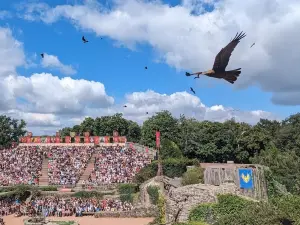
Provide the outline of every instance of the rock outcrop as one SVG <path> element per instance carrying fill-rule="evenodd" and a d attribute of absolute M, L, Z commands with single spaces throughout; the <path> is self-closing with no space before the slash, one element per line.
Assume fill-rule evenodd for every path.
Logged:
<path fill-rule="evenodd" d="M 140 185 L 140 193 L 139 198 L 140 202 L 143 206 L 147 207 L 151 206 L 151 204 L 148 192 L 147 193 L 147 188 L 150 186 L 158 186 L 161 192 L 164 193 L 164 188 L 163 177 L 155 177 L 147 181 Z"/>
<path fill-rule="evenodd" d="M 204 184 L 200 184 L 190 185 L 172 189 L 169 193 L 166 204 L 167 204 L 166 211 L 167 223 L 171 224 L 175 222 L 187 222 L 190 211 L 196 206 L 202 203 L 210 203 L 217 202 L 217 194 L 231 194 L 240 195 L 239 190 L 235 184 L 231 183 L 225 183 L 218 186 Z"/>

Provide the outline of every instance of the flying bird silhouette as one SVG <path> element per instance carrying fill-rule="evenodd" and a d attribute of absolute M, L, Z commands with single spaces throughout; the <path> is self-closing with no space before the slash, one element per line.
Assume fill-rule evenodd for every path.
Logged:
<path fill-rule="evenodd" d="M 148 114 L 148 112 L 145 113 Z"/>
<path fill-rule="evenodd" d="M 128 106 L 126 105 L 122 106 L 126 108 Z"/>
<path fill-rule="evenodd" d="M 191 86 L 190 88 L 191 92 L 194 92 L 192 93 L 196 94 L 193 88 Z"/>
<path fill-rule="evenodd" d="M 230 43 L 224 48 L 222 48 L 215 58 L 214 64 L 212 69 L 207 71 L 202 72 L 190 73 L 186 72 L 186 76 L 198 75 L 199 76 L 202 74 L 211 77 L 220 79 L 224 79 L 230 83 L 233 84 L 237 79 L 241 72 L 241 68 L 235 69 L 236 70 L 225 71 L 225 70 L 227 66 L 231 55 L 233 51 L 242 38 L 243 38 L 247 35 L 245 33 L 241 32 L 242 33 L 237 33 L 236 35 Z"/>
<path fill-rule="evenodd" d="M 41 54 L 40 54 L 43 59 L 44 57 L 44 53 L 43 53 Z"/>
<path fill-rule="evenodd" d="M 83 35 L 82 38 L 83 43 L 87 43 L 88 41 L 88 39 L 87 41 Z"/>
<path fill-rule="evenodd" d="M 255 41 L 251 46 L 250 48 L 251 48 L 255 45 Z"/>
<path fill-rule="evenodd" d="M 146 65 L 145 67 L 146 71 L 148 68 Z"/>

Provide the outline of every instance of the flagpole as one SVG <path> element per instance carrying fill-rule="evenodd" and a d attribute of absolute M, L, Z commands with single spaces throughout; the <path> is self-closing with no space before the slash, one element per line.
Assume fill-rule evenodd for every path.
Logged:
<path fill-rule="evenodd" d="M 157 176 L 161 176 L 163 175 L 162 164 L 161 156 L 160 151 L 160 132 L 158 131 L 156 131 L 156 146 L 158 158 L 158 165 Z"/>

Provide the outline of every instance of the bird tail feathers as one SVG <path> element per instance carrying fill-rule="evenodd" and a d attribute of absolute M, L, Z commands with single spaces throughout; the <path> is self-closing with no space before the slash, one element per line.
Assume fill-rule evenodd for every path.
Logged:
<path fill-rule="evenodd" d="M 237 79 L 241 72 L 241 70 L 240 72 L 241 68 L 238 68 L 238 69 L 227 71 L 226 72 L 225 78 L 224 79 L 230 83 L 233 84 Z"/>

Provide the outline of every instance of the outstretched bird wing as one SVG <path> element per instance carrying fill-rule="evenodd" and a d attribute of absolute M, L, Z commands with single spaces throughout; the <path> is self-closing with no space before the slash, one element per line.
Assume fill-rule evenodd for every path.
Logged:
<path fill-rule="evenodd" d="M 224 71 L 227 66 L 231 55 L 233 51 L 242 38 L 243 38 L 247 35 L 245 33 L 241 32 L 242 33 L 237 33 L 233 40 L 224 48 L 219 52 L 215 58 L 215 61 L 213 66 L 213 70 L 217 72 L 218 71 Z"/>

